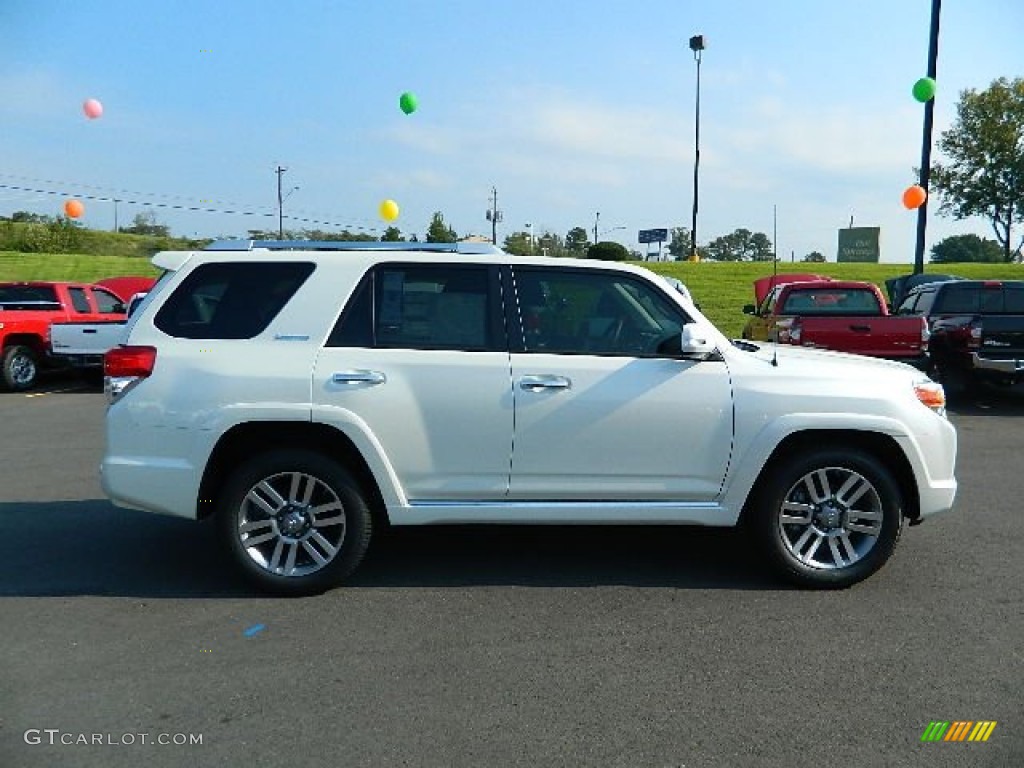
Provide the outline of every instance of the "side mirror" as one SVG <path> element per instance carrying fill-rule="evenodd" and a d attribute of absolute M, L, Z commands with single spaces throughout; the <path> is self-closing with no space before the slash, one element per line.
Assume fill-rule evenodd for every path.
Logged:
<path fill-rule="evenodd" d="M 111 309 L 111 313 L 116 314 L 127 314 L 127 310 L 126 306 L 122 303 L 115 303 Z"/>
<path fill-rule="evenodd" d="M 743 306 L 743 313 L 749 315 L 754 315 L 756 311 L 755 305 L 751 304 L 747 304 Z"/>
<path fill-rule="evenodd" d="M 680 353 L 683 358 L 701 360 L 707 359 L 716 349 L 715 344 L 710 340 L 706 330 L 696 323 L 688 323 L 683 326 L 681 333 Z"/>

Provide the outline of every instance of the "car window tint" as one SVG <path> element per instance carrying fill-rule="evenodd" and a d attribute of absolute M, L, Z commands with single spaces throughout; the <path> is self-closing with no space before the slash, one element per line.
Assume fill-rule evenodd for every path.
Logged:
<path fill-rule="evenodd" d="M 1024 314 L 1024 283 L 1004 283 L 1004 312 L 1015 314 Z"/>
<path fill-rule="evenodd" d="M 830 288 L 824 289 L 791 291 L 785 301 L 784 310 L 779 314 L 801 314 L 811 316 L 846 315 L 877 315 L 881 313 L 881 308 L 876 295 L 871 290 Z"/>
<path fill-rule="evenodd" d="M 197 339 L 246 339 L 262 333 L 314 270 L 315 265 L 307 262 L 220 262 L 201 265 L 186 277 L 167 300 L 154 319 L 155 326 L 172 337 Z"/>
<path fill-rule="evenodd" d="M 935 312 L 945 314 L 976 313 L 980 311 L 980 291 L 978 285 L 963 285 L 952 283 L 942 287 L 935 305 Z"/>
<path fill-rule="evenodd" d="M 377 268 L 374 275 L 373 331 L 375 346 L 398 348 L 477 351 L 493 349 L 495 341 L 491 319 L 494 309 L 489 286 L 489 269 L 485 266 L 422 265 L 388 265 Z"/>
<path fill-rule="evenodd" d="M 524 351 L 529 352 L 631 356 L 656 356 L 661 344 L 678 336 L 687 319 L 682 311 L 651 285 L 627 275 L 589 271 L 578 272 L 556 269 L 515 269 L 514 274 L 515 291 L 524 337 Z"/>
<path fill-rule="evenodd" d="M 103 313 L 125 313 L 125 307 L 123 303 L 118 297 L 113 294 L 101 289 L 94 288 L 92 292 L 98 308 L 98 312 Z"/>
<path fill-rule="evenodd" d="M 79 313 L 90 313 L 93 311 L 89 303 L 86 295 L 84 289 L 75 287 L 69 287 L 68 290 L 72 305 L 75 311 Z"/>
<path fill-rule="evenodd" d="M 359 283 L 328 339 L 327 347 L 370 347 L 374 346 L 373 337 L 373 274 L 370 273 Z"/>

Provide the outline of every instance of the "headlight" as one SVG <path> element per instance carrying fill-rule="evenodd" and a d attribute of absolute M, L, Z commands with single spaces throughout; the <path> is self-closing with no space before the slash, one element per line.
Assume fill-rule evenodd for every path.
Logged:
<path fill-rule="evenodd" d="M 940 415 L 945 416 L 946 412 L 946 398 L 942 385 L 930 380 L 922 380 L 914 383 L 914 389 L 917 399 L 924 405 Z"/>

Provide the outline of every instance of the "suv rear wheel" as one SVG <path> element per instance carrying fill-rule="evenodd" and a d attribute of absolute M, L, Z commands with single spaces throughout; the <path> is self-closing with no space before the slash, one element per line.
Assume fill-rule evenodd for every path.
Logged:
<path fill-rule="evenodd" d="M 863 580 L 881 568 L 892 554 L 902 531 L 902 499 L 898 484 L 888 470 L 870 455 L 862 451 L 813 450 L 799 454 L 795 460 L 778 464 L 757 498 L 753 527 L 760 545 L 774 569 L 786 579 L 802 586 L 817 588 L 844 588 Z"/>
<path fill-rule="evenodd" d="M 261 455 L 241 465 L 233 472 L 219 497 L 217 523 L 228 549 L 249 580 L 265 591 L 288 596 L 316 594 L 339 584 L 358 567 L 368 547 L 372 529 L 371 515 L 361 488 L 343 467 L 319 454 L 300 450 L 283 450 Z"/>

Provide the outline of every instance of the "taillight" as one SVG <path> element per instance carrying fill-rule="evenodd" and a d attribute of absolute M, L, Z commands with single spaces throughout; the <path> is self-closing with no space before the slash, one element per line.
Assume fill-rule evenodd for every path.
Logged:
<path fill-rule="evenodd" d="M 968 334 L 967 347 L 970 349 L 980 349 L 981 345 L 982 329 L 980 320 L 975 319 L 971 323 L 968 330 Z"/>
<path fill-rule="evenodd" d="M 799 318 L 794 318 L 790 323 L 788 327 L 785 340 L 792 344 L 798 345 L 801 343 L 802 331 L 802 325 Z M 783 339 L 779 338 L 781 342 Z"/>
<path fill-rule="evenodd" d="M 104 389 L 109 404 L 113 403 L 152 374 L 157 354 L 156 348 L 151 346 L 120 346 L 111 349 L 104 355 Z"/>
<path fill-rule="evenodd" d="M 921 341 L 921 352 L 928 352 L 929 343 L 931 334 L 928 323 L 924 318 L 922 318 L 920 339 Z"/>
<path fill-rule="evenodd" d="M 119 346 L 107 351 L 104 358 L 104 372 L 106 376 L 115 377 L 138 377 L 145 378 L 152 374 L 155 363 L 157 349 L 151 346 Z"/>

